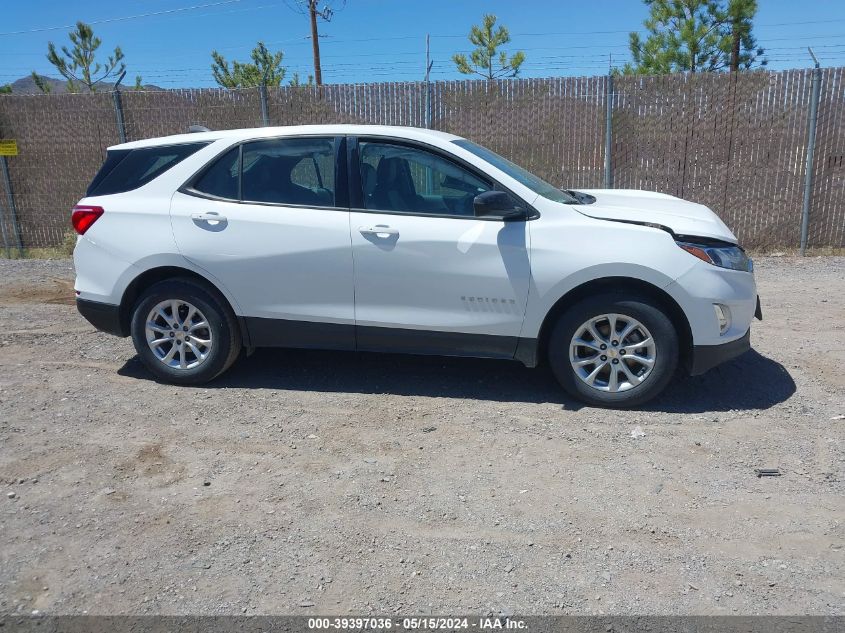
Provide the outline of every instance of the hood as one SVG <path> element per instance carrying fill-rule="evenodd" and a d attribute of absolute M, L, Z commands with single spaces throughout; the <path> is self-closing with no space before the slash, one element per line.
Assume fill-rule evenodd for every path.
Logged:
<path fill-rule="evenodd" d="M 665 194 L 636 190 L 607 189 L 579 190 L 596 198 L 593 204 L 571 205 L 574 209 L 587 216 L 600 219 L 659 224 L 670 229 L 677 235 L 705 237 L 736 243 L 737 238 L 715 213 L 706 206 Z"/>

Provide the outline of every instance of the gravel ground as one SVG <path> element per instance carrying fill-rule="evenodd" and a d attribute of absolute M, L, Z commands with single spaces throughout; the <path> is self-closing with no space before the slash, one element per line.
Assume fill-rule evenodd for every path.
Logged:
<path fill-rule="evenodd" d="M 845 258 L 760 258 L 758 276 L 765 320 L 753 326 L 753 352 L 701 377 L 679 379 L 665 396 L 642 411 L 610 412 L 582 406 L 561 394 L 546 369 L 530 370 L 509 362 L 306 351 L 260 350 L 208 388 L 180 388 L 154 383 L 138 363 L 129 340 L 96 333 L 73 308 L 71 261 L 0 261 L 0 612 L 127 614 L 493 613 L 552 614 L 845 614 L 845 483 Z M 781 468 L 781 477 L 756 478 L 754 468 Z"/>

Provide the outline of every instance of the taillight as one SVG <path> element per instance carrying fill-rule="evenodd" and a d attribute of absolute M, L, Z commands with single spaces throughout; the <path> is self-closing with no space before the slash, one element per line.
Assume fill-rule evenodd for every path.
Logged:
<path fill-rule="evenodd" d="M 97 206 L 88 206 L 78 205 L 74 207 L 72 214 L 72 224 L 74 229 L 79 235 L 83 235 L 96 221 L 104 212 L 104 208 Z"/>

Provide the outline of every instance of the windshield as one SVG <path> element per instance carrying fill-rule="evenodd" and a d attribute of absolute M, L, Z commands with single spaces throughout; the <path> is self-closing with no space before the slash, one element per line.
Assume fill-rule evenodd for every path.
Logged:
<path fill-rule="evenodd" d="M 505 173 L 544 198 L 557 202 L 568 204 L 578 204 L 578 200 L 569 194 L 545 181 L 521 167 L 490 150 L 465 139 L 454 140 L 453 143 L 477 156 Z"/>

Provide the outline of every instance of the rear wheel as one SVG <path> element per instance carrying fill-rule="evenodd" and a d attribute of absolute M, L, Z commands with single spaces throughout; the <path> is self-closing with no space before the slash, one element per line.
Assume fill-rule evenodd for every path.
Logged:
<path fill-rule="evenodd" d="M 226 370 L 233 363 L 241 349 L 241 344 L 236 319 L 226 302 L 213 291 L 190 279 L 174 279 L 160 282 L 150 287 L 139 299 L 135 306 L 131 326 L 132 340 L 141 360 L 150 372 L 163 381 L 178 384 L 200 384 L 211 380 Z"/>
<path fill-rule="evenodd" d="M 679 351 L 677 334 L 668 316 L 648 299 L 622 294 L 607 294 L 588 299 L 577 304 L 561 316 L 555 325 L 549 340 L 548 357 L 553 372 L 560 383 L 571 395 L 591 405 L 622 408 L 638 406 L 658 395 L 670 381 L 677 367 Z"/>

